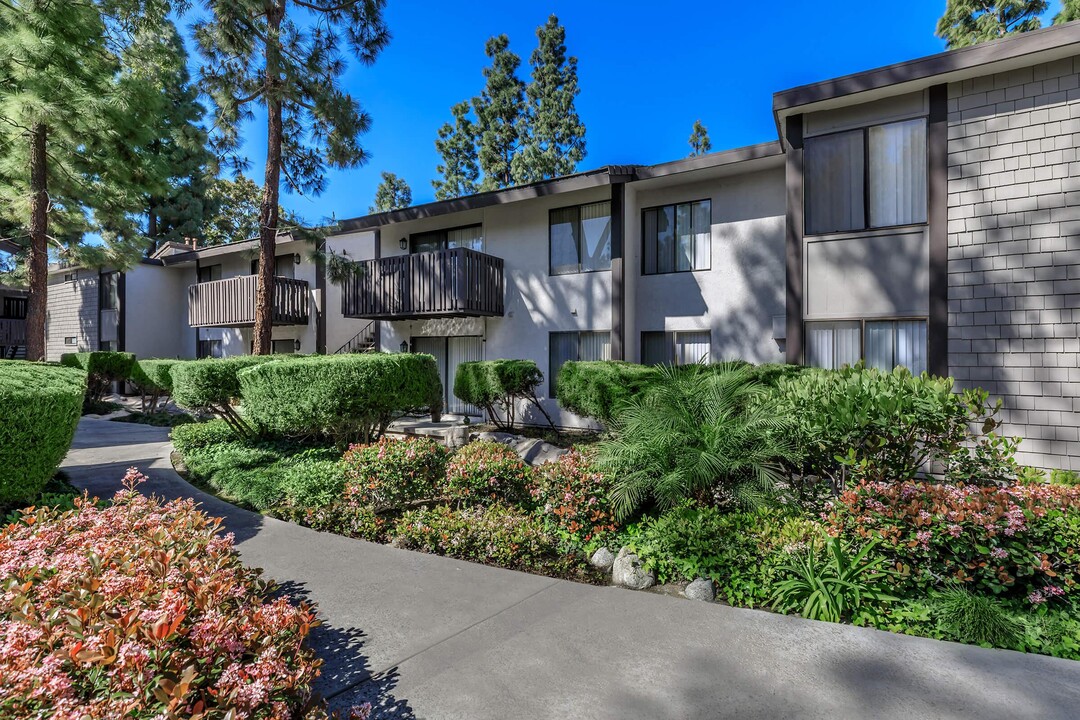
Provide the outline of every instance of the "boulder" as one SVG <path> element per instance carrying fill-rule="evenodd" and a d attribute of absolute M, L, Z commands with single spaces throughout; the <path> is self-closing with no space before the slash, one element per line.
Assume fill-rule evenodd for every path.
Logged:
<path fill-rule="evenodd" d="M 611 571 L 615 560 L 615 555 L 608 549 L 602 547 L 595 551 L 589 560 L 589 564 L 593 567 L 605 573 Z"/>
<path fill-rule="evenodd" d="M 613 562 L 613 583 L 617 585 L 631 589 L 640 590 L 646 589 L 654 585 L 656 581 L 654 572 L 645 568 L 640 558 L 627 547 L 623 547 Z"/>
<path fill-rule="evenodd" d="M 511 446 L 525 439 L 523 436 L 502 432 L 481 432 L 476 435 L 477 440 L 493 442 Z"/>
<path fill-rule="evenodd" d="M 715 600 L 715 589 L 712 581 L 704 578 L 697 578 L 686 587 L 683 592 L 686 598 L 699 601 L 712 602 Z"/>

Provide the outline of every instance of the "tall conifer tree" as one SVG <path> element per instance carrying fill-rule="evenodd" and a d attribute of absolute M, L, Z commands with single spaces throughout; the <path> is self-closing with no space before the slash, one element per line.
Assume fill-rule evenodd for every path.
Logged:
<path fill-rule="evenodd" d="M 265 110 L 267 118 L 267 147 L 260 214 L 259 266 L 254 337 L 254 354 L 271 353 L 273 274 L 276 238 L 279 228 L 279 202 L 282 178 L 289 190 L 317 195 L 325 188 L 325 167 L 344 168 L 363 164 L 368 158 L 358 139 L 370 127 L 370 119 L 354 98 L 339 87 L 346 65 L 339 52 L 343 40 L 357 60 L 370 65 L 390 38 L 382 16 L 385 0 L 206 0 L 211 17 L 196 24 L 195 37 L 203 59 L 202 82 L 217 109 L 217 132 L 211 137 L 218 149 L 235 154 L 239 144 L 238 126 L 250 117 L 256 103 Z"/>
<path fill-rule="evenodd" d="M 1041 25 L 1039 17 L 1048 7 L 1046 0 L 948 0 L 945 14 L 939 19 L 936 32 L 937 36 L 945 40 L 949 49 L 961 48 L 1013 34 L 1038 29 Z"/>
<path fill-rule="evenodd" d="M 439 130 L 435 144 L 443 162 L 435 168 L 441 177 L 432 181 L 437 201 L 473 194 L 477 191 L 480 173 L 477 146 L 477 128 L 469 116 L 470 106 L 467 101 L 456 104 L 452 108 L 454 122 L 444 124 Z"/>
<path fill-rule="evenodd" d="M 692 133 L 688 140 L 691 147 L 691 151 L 690 156 L 692 157 L 710 152 L 712 146 L 707 129 L 700 120 L 695 120 L 692 129 Z"/>
<path fill-rule="evenodd" d="M 519 122 L 519 134 L 522 139 L 521 150 L 514 158 L 514 177 L 517 182 L 531 182 L 573 173 L 585 154 L 585 127 L 576 111 L 575 100 L 579 93 L 576 57 L 568 57 L 565 42 L 565 30 L 555 15 L 551 15 L 546 24 L 536 29 L 538 45 L 530 57 L 531 79 L 525 90 L 526 100 Z"/>
<path fill-rule="evenodd" d="M 473 100 L 473 107 L 477 117 L 479 165 L 483 174 L 480 191 L 503 189 L 516 183 L 513 172 L 513 160 L 521 146 L 520 119 L 523 111 L 525 86 L 517 74 L 521 62 L 519 57 L 509 49 L 509 38 L 504 34 L 488 39 L 484 51 L 491 60 L 491 65 L 483 70 L 486 85 L 480 96 Z"/>
<path fill-rule="evenodd" d="M 377 188 L 373 204 L 369 209 L 370 213 L 386 212 L 407 207 L 412 203 L 412 192 L 406 181 L 393 173 L 383 171 L 381 175 L 381 182 Z"/>

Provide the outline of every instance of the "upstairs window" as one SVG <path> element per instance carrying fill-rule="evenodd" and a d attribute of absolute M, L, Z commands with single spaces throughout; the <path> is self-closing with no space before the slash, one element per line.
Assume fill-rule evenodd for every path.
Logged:
<path fill-rule="evenodd" d="M 481 224 L 463 227 L 430 231 L 411 235 L 411 253 L 438 251 L 462 247 L 483 252 L 483 233 Z"/>
<path fill-rule="evenodd" d="M 549 216 L 550 275 L 556 275 L 605 270 L 611 269 L 611 217 L 610 200 L 595 203 L 551 210 Z"/>
<path fill-rule="evenodd" d="M 643 273 L 647 275 L 710 269 L 711 259 L 711 200 L 692 202 L 646 209 L 643 214 Z"/>
<path fill-rule="evenodd" d="M 100 275 L 100 310 L 116 310 L 119 306 L 119 272 L 107 272 Z"/>
<path fill-rule="evenodd" d="M 214 264 L 216 265 L 202 266 L 198 269 L 197 278 L 197 283 L 202 283 L 220 280 L 222 277 L 222 264 Z"/>
<path fill-rule="evenodd" d="M 926 120 L 920 118 L 808 138 L 804 143 L 806 233 L 811 234 L 853 231 L 925 223 L 927 218 L 927 171 Z"/>

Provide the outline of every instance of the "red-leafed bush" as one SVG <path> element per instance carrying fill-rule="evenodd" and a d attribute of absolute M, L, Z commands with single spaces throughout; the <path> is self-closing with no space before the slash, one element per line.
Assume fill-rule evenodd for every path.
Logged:
<path fill-rule="evenodd" d="M 178 500 L 165 504 L 134 492 L 135 484 L 145 479 L 132 468 L 125 479 L 127 490 L 117 493 L 111 506 L 99 508 L 84 497 L 68 512 L 45 508 L 32 510 L 0 532 L 0 716 L 68 718 L 267 718 L 326 717 L 324 708 L 313 706 L 311 689 L 320 664 L 305 641 L 316 620 L 313 608 L 271 595 L 272 587 L 240 562 L 229 535 L 219 535 L 220 524 L 197 510 L 192 500 Z"/>
<path fill-rule="evenodd" d="M 499 500 L 516 504 L 528 497 L 528 489 L 531 479 L 530 468 L 514 451 L 505 445 L 488 441 L 476 441 L 468 444 L 457 451 L 447 464 L 446 473 L 446 485 L 450 495 L 465 504 L 489 504 Z"/>
<path fill-rule="evenodd" d="M 590 460 L 579 451 L 574 450 L 555 461 L 536 468 L 534 472 L 535 483 L 532 494 L 546 521 L 564 541 L 579 547 L 590 549 L 616 530 L 614 515 L 609 501 L 610 479 L 594 467 Z"/>
<path fill-rule="evenodd" d="M 346 493 L 358 503 L 382 507 L 396 507 L 409 502 L 441 496 L 449 452 L 442 444 L 429 438 L 413 437 L 398 439 L 383 437 L 377 443 L 351 446 L 342 459 L 341 464 L 346 481 Z"/>
<path fill-rule="evenodd" d="M 877 549 L 897 565 L 900 581 L 925 590 L 958 581 L 978 592 L 1024 597 L 1036 605 L 1073 592 L 1080 577 L 1080 488 L 1045 485 L 1016 485 L 1002 488 L 910 482 L 896 483 L 863 483 L 842 494 L 827 517 L 832 535 L 882 540 Z"/>

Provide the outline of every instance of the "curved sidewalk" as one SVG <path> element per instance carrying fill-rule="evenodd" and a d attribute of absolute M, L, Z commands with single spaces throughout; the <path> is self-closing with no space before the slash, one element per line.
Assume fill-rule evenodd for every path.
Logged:
<path fill-rule="evenodd" d="M 324 623 L 313 640 L 327 662 L 320 690 L 338 706 L 369 700 L 379 708 L 376 718 L 550 718 L 554 719 L 739 718 L 1076 718 L 1080 712 L 1080 662 L 954 644 L 612 588 L 599 588 L 411 552 L 323 533 L 244 511 L 203 493 L 183 481 L 170 467 L 168 429 L 84 418 L 63 467 L 76 485 L 103 497 L 114 493 L 127 466 L 137 466 L 151 478 L 143 490 L 170 499 L 179 496 L 196 498 L 210 514 L 223 517 L 246 563 L 257 566 L 292 592 L 317 602 Z"/>

